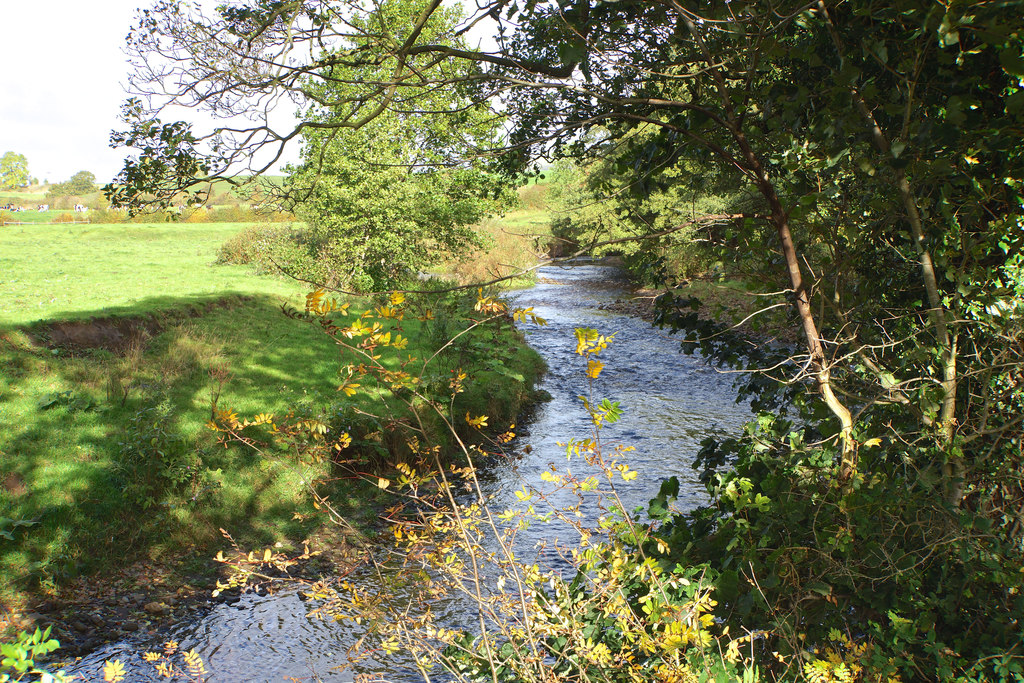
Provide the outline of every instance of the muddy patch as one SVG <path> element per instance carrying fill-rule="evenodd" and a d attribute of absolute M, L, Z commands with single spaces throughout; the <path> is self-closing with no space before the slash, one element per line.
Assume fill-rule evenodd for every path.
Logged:
<path fill-rule="evenodd" d="M 246 296 L 235 296 L 188 308 L 141 316 L 109 317 L 72 321 L 61 321 L 42 324 L 25 330 L 36 346 L 73 352 L 101 349 L 120 355 L 137 346 L 144 346 L 149 339 L 171 326 L 189 318 L 201 317 L 217 308 L 229 307 L 253 299 Z"/>
<path fill-rule="evenodd" d="M 163 326 L 154 316 L 143 318 L 114 318 L 54 323 L 32 333 L 32 338 L 38 345 L 72 351 L 78 351 L 90 349 L 104 349 L 118 354 L 123 353 L 133 346 L 144 344 L 148 339 L 162 330 Z"/>

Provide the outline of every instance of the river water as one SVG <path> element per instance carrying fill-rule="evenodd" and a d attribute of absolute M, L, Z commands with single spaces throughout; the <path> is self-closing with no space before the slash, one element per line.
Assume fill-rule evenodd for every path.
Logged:
<path fill-rule="evenodd" d="M 662 479 L 676 475 L 680 481 L 679 509 L 692 509 L 706 498 L 691 466 L 703 438 L 736 431 L 750 415 L 748 406 L 736 403 L 730 375 L 719 374 L 699 357 L 680 354 L 678 341 L 637 318 L 606 307 L 629 296 L 626 283 L 614 267 L 590 263 L 540 269 L 540 283 L 515 295 L 515 305 L 530 308 L 549 323 L 545 326 L 523 325 L 529 343 L 545 358 L 551 370 L 541 385 L 553 398 L 539 407 L 527 425 L 519 425 L 514 457 L 494 463 L 483 480 L 484 492 L 498 511 L 518 505 L 514 493 L 525 484 L 542 486 L 540 475 L 552 463 L 564 470 L 568 466 L 562 441 L 591 436 L 591 423 L 578 398 L 587 391 L 583 360 L 575 354 L 574 328 L 586 327 L 616 336 L 611 346 L 600 355 L 605 367 L 594 387 L 594 396 L 619 402 L 624 411 L 621 420 L 603 430 L 601 438 L 635 447 L 628 457 L 629 467 L 641 474 L 636 480 L 615 484 L 627 510 L 644 505 L 657 491 Z M 129 671 L 128 681 L 156 680 L 152 666 L 141 660 L 141 653 L 171 638 L 184 649 L 194 648 L 202 655 L 210 675 L 205 681 L 251 683 L 291 680 L 350 682 L 361 672 L 373 681 L 418 680 L 394 664 L 365 661 L 358 670 L 336 671 L 350 645 L 359 637 L 359 626 L 306 617 L 310 607 L 297 592 L 282 591 L 269 595 L 245 594 L 235 603 L 218 605 L 197 622 L 179 626 L 155 640 L 128 641 L 109 645 L 78 662 L 73 671 L 92 680 L 105 660 L 120 659 Z M 526 560 L 529 553 L 541 553 L 541 566 L 557 566 L 559 558 L 536 548 L 551 547 L 556 537 L 569 529 L 536 523 L 516 537 L 516 554 Z M 436 605 L 436 612 L 453 624 L 470 619 L 463 603 Z M 574 475 L 587 474 L 576 461 Z"/>

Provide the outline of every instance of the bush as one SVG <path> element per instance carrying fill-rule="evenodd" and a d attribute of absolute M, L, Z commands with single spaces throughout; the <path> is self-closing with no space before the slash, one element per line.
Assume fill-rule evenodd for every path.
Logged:
<path fill-rule="evenodd" d="M 1021 660 L 1012 653 L 1021 641 L 1019 615 L 1024 612 L 1024 581 L 1021 552 L 1009 523 L 1001 530 L 982 514 L 946 504 L 927 473 L 907 477 L 903 446 L 873 445 L 861 451 L 861 470 L 848 487 L 835 482 L 833 448 L 808 445 L 821 438 L 814 430 L 764 413 L 740 438 L 707 442 L 698 459 L 713 503 L 687 516 L 667 517 L 668 502 L 678 493 L 678 481 L 669 481 L 651 505 L 651 515 L 665 522 L 645 551 L 652 552 L 658 543 L 673 550 L 665 560 L 689 566 L 704 564 L 715 581 L 716 619 L 736 632 L 754 623 L 764 631 L 756 646 L 762 662 L 795 662 L 812 681 L 827 659 L 862 668 L 865 680 L 1004 680 L 1021 676 Z M 732 460 L 733 470 L 718 473 L 717 468 Z"/>
<path fill-rule="evenodd" d="M 128 215 L 126 211 L 118 209 L 104 208 L 93 208 L 88 212 L 87 217 L 89 222 L 95 224 L 116 224 L 128 221 Z"/>
<path fill-rule="evenodd" d="M 184 218 L 184 222 L 189 223 L 202 223 L 209 222 L 209 212 L 204 206 L 185 212 Z"/>
<path fill-rule="evenodd" d="M 277 265 L 293 267 L 305 272 L 310 266 L 304 263 L 304 231 L 289 226 L 251 225 L 225 242 L 220 248 L 217 263 L 242 264 L 254 264 L 263 272 L 281 272 Z"/>
<path fill-rule="evenodd" d="M 255 213 L 251 208 L 235 204 L 232 205 L 216 207 L 209 210 L 208 219 L 211 222 L 245 222 L 259 220 Z"/>
<path fill-rule="evenodd" d="M 118 471 L 123 480 L 123 494 L 128 501 L 145 509 L 170 502 L 167 497 L 183 496 L 197 503 L 199 495 L 211 490 L 210 476 L 199 452 L 195 451 L 177 431 L 177 414 L 168 399 L 157 397 L 146 397 L 144 404 L 130 419 L 123 432 L 120 444 Z"/>

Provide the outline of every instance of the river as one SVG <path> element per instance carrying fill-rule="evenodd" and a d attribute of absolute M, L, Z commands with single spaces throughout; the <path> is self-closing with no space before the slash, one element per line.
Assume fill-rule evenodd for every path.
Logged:
<path fill-rule="evenodd" d="M 606 367 L 595 384 L 595 395 L 621 403 L 623 418 L 605 430 L 602 437 L 636 447 L 629 457 L 629 466 L 641 474 L 635 481 L 616 483 L 627 509 L 644 505 L 657 491 L 662 479 L 676 475 L 680 481 L 679 509 L 691 509 L 706 499 L 691 467 L 701 441 L 707 436 L 735 432 L 750 415 L 748 406 L 736 403 L 731 377 L 717 372 L 699 357 L 680 354 L 678 341 L 640 319 L 605 307 L 630 295 L 625 281 L 614 267 L 590 263 L 539 269 L 539 285 L 514 294 L 516 306 L 531 307 L 549 323 L 545 326 L 524 325 L 528 341 L 545 358 L 551 370 L 541 385 L 553 398 L 539 407 L 512 445 L 519 455 L 492 465 L 482 483 L 498 510 L 517 504 L 513 493 L 525 483 L 541 486 L 540 474 L 553 463 L 566 467 L 565 449 L 557 443 L 590 435 L 590 421 L 578 397 L 587 391 L 582 361 L 575 353 L 574 329 L 584 327 L 615 335 L 614 343 L 600 356 Z M 142 653 L 172 638 L 184 649 L 195 648 L 202 656 L 211 675 L 205 680 L 223 683 L 278 682 L 291 679 L 348 682 L 361 672 L 372 681 L 416 680 L 388 663 L 365 662 L 361 670 L 339 672 L 334 669 L 344 661 L 343 654 L 359 635 L 359 627 L 306 617 L 309 606 L 296 592 L 287 590 L 268 595 L 246 594 L 232 604 L 219 604 L 201 619 L 159 635 L 158 641 L 134 640 L 109 645 L 78 662 L 73 671 L 92 679 L 105 660 L 120 659 L 129 671 L 128 681 L 156 680 L 151 665 L 141 660 Z M 517 537 L 517 545 L 526 554 L 559 533 L 552 526 L 535 524 Z M 464 605 L 455 603 L 436 607 L 452 621 L 467 619 Z"/>

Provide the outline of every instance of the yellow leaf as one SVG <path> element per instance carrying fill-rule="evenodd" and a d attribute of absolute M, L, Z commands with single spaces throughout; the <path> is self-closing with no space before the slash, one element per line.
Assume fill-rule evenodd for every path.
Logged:
<path fill-rule="evenodd" d="M 379 476 L 377 483 L 378 487 L 382 490 L 388 488 L 391 482 L 387 479 Z"/>
<path fill-rule="evenodd" d="M 471 418 L 469 413 L 467 411 L 466 416 L 466 421 L 469 425 L 479 429 L 487 426 L 488 416 L 485 415 L 479 416 L 475 418 Z"/>
<path fill-rule="evenodd" d="M 390 302 L 392 306 L 396 306 L 402 304 L 405 300 L 405 295 L 403 292 L 395 291 L 390 294 Z"/>
<path fill-rule="evenodd" d="M 270 562 L 272 558 L 272 553 L 270 549 L 265 549 L 263 556 L 263 562 Z"/>
<path fill-rule="evenodd" d="M 114 660 L 104 663 L 103 672 L 104 681 L 110 683 L 117 683 L 123 680 L 126 674 L 124 666 L 119 660 Z"/>
<path fill-rule="evenodd" d="M 864 442 L 862 445 L 866 447 L 870 447 L 877 446 L 881 444 L 881 438 L 873 438 Z"/>
<path fill-rule="evenodd" d="M 586 376 L 592 379 L 596 379 L 602 370 L 604 366 L 602 362 L 595 360 L 588 361 Z"/>
<path fill-rule="evenodd" d="M 307 313 L 321 311 L 323 299 L 326 297 L 326 291 L 320 288 L 308 294 L 307 293 L 305 309 Z"/>

